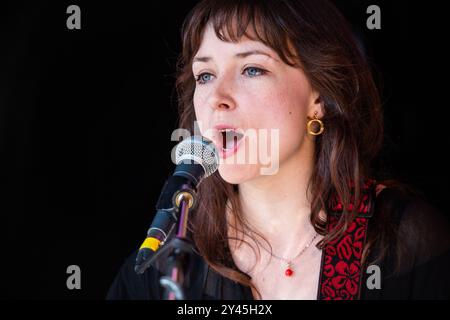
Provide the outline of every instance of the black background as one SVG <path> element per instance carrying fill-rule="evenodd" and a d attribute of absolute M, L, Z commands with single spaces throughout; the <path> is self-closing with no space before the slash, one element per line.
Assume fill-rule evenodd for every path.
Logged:
<path fill-rule="evenodd" d="M 177 124 L 176 101 L 173 90 L 176 57 L 180 51 L 180 29 L 183 19 L 196 1 L 168 1 L 122 2 L 124 3 L 67 1 L 12 2 L 1 5 L 0 34 L 0 162 L 2 235 L 1 256 L 1 298 L 64 299 L 103 299 L 111 282 L 124 259 L 141 244 L 153 214 L 153 209 L 163 183 L 173 168 L 169 154 L 176 142 L 170 141 L 170 136 Z M 362 38 L 382 89 L 386 120 L 386 145 L 379 160 L 386 176 L 398 178 L 422 190 L 432 203 L 446 212 L 445 204 L 448 193 L 448 157 L 443 155 L 448 145 L 444 114 L 446 107 L 445 92 L 433 85 L 438 81 L 427 72 L 440 56 L 430 33 L 424 31 L 429 25 L 422 20 L 412 19 L 412 1 L 335 1 Z M 382 30 L 366 29 L 366 8 L 371 4 L 379 4 L 382 14 Z M 66 7 L 75 3 L 81 7 L 81 30 L 67 30 L 66 25 Z M 66 286 L 66 268 L 73 264 L 81 267 L 81 290 L 68 290 Z M 433 59 L 425 59 L 423 51 L 432 53 Z"/>

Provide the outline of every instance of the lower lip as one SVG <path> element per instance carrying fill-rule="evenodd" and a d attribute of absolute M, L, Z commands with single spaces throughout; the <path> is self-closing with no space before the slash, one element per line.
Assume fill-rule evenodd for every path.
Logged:
<path fill-rule="evenodd" d="M 225 149 L 221 148 L 220 155 L 220 157 L 224 159 L 233 155 L 237 152 L 242 142 L 245 138 L 245 136 L 238 141 L 237 142 L 232 149 Z"/>

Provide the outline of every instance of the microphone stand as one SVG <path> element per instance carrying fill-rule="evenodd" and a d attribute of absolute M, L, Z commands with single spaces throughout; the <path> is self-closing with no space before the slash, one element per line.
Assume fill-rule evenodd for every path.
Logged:
<path fill-rule="evenodd" d="M 194 204 L 194 192 L 189 186 L 185 185 L 185 188 L 177 194 L 174 199 L 176 206 L 181 211 L 177 235 L 169 243 L 159 250 L 161 255 L 165 251 L 173 249 L 167 260 L 166 275 L 160 278 L 160 285 L 164 288 L 163 299 L 166 300 L 185 300 L 186 298 L 184 290 L 187 268 L 189 264 L 189 259 L 192 252 L 192 246 L 190 241 L 187 237 L 187 225 L 189 210 Z"/>

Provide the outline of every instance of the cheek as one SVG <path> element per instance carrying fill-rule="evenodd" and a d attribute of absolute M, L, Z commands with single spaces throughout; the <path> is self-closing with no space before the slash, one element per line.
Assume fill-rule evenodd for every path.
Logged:
<path fill-rule="evenodd" d="M 199 119 L 199 115 L 201 111 L 199 107 L 199 106 L 203 104 L 200 103 L 201 100 L 201 96 L 195 90 L 193 97 L 193 102 L 196 118 Z"/>
<path fill-rule="evenodd" d="M 204 95 L 195 90 L 193 98 L 193 102 L 196 119 L 200 126 L 200 128 L 203 129 L 202 127 L 201 124 L 206 122 L 207 118 L 208 118 L 207 109 L 205 106 L 204 99 L 205 101 Z M 203 130 L 202 130 L 202 134 L 203 132 Z"/>
<path fill-rule="evenodd" d="M 282 131 L 290 131 L 295 130 L 300 134 L 303 127 L 301 125 L 306 118 L 307 106 L 307 100 L 304 93 L 289 86 L 278 86 L 276 87 L 272 87 L 272 90 L 263 90 L 264 94 L 260 96 L 259 105 L 261 112 L 257 113 L 255 111 L 255 115 L 259 114 L 259 117 L 264 120 L 266 128 L 271 128 L 280 129 L 280 135 Z"/>
<path fill-rule="evenodd" d="M 259 100 L 264 111 L 259 113 L 258 118 L 259 126 L 264 128 L 273 129 L 278 129 L 280 150 L 282 158 L 293 150 L 298 149 L 301 145 L 306 132 L 306 119 L 308 104 L 308 91 L 303 89 L 298 85 L 282 86 L 284 85 L 273 86 L 271 90 L 266 90 Z"/>

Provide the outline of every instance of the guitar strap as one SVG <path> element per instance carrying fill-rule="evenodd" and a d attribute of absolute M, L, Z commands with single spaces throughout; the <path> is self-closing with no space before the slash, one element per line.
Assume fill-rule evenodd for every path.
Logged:
<path fill-rule="evenodd" d="M 343 236 L 328 243 L 323 250 L 318 295 L 318 300 L 355 300 L 360 298 L 361 287 L 363 275 L 361 262 L 362 256 L 362 252 L 366 242 L 367 232 L 370 218 L 373 214 L 375 194 L 375 186 L 376 184 L 374 180 L 367 180 L 363 185 L 361 197 L 359 202 L 358 215 L 346 230 Z M 339 226 L 340 217 L 343 210 L 343 206 L 337 197 L 333 196 L 330 203 L 330 207 L 327 215 L 328 219 L 327 228 L 328 232 Z M 347 210 L 351 210 L 354 203 L 353 198 Z"/>

